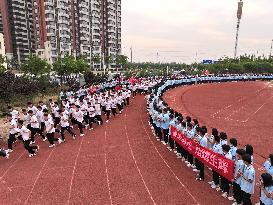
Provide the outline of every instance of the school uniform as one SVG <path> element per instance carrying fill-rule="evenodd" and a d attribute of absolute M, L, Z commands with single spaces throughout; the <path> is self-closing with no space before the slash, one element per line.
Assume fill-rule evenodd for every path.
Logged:
<path fill-rule="evenodd" d="M 260 203 L 260 205 L 273 205 L 273 200 L 270 196 L 270 198 L 266 196 L 266 195 L 263 190 L 261 190 Z M 272 185 L 268 187 L 263 188 L 269 193 L 272 194 L 273 192 L 273 185 Z"/>
<path fill-rule="evenodd" d="M 175 121 L 173 118 L 171 121 L 170 119 L 169 128 L 169 134 L 168 132 L 169 136 L 169 141 L 170 149 L 173 150 L 174 150 L 174 141 L 171 136 L 171 126 L 175 126 Z"/>
<path fill-rule="evenodd" d="M 80 131 L 80 134 L 83 135 L 83 119 L 84 121 L 83 116 L 84 114 L 83 113 L 80 109 L 79 111 L 75 111 L 74 115 L 75 117 L 76 122 Z"/>
<path fill-rule="evenodd" d="M 199 168 L 197 168 L 199 171 L 199 178 L 200 180 L 204 180 L 204 166 L 203 162 L 202 162 L 197 159 L 194 160 L 197 160 L 197 166 L 195 166 Z M 200 142 L 199 142 L 202 147 L 207 147 L 207 139 L 206 134 L 201 138 Z"/>
<path fill-rule="evenodd" d="M 112 98 L 110 102 L 111 102 L 111 110 L 114 117 L 115 117 L 116 114 L 117 102 L 115 98 Z"/>
<path fill-rule="evenodd" d="M 30 145 L 31 142 L 30 137 L 31 131 L 28 129 L 23 125 L 22 128 L 18 129 L 18 132 L 19 130 L 21 140 L 23 141 L 24 147 L 28 152 L 29 153 L 29 157 L 33 156 L 34 155 L 35 155 L 38 150 L 39 149 L 37 145 Z"/>
<path fill-rule="evenodd" d="M 43 132 L 45 128 L 44 115 L 43 111 L 38 110 L 36 114 L 37 119 L 40 125 L 40 128 L 42 132 Z"/>
<path fill-rule="evenodd" d="M 117 105 L 118 108 L 120 115 L 123 110 L 122 101 L 122 96 L 118 95 L 116 98 L 117 104 Z"/>
<path fill-rule="evenodd" d="M 169 140 L 168 138 L 169 128 L 170 119 L 168 114 L 167 113 L 165 114 L 162 113 L 161 117 L 162 117 L 161 127 L 163 131 L 164 138 L 164 142 L 167 144 Z"/>
<path fill-rule="evenodd" d="M 245 165 L 243 161 L 243 160 L 239 159 L 241 160 L 236 160 L 235 163 L 234 174 L 233 191 L 233 196 L 237 204 L 241 204 L 242 200 L 242 197 L 241 184 L 242 177 L 241 176 L 237 177 L 238 173 L 243 171 L 245 167 Z"/>
<path fill-rule="evenodd" d="M 217 172 L 213 170 L 212 172 L 213 182 L 211 186 L 213 188 L 217 188 L 219 185 L 219 178 L 220 176 Z M 212 149 L 215 153 L 222 154 L 222 147 L 220 143 L 214 143 L 213 147 L 212 148 Z"/>
<path fill-rule="evenodd" d="M 40 128 L 38 120 L 36 116 L 37 115 L 32 115 L 30 119 L 31 135 L 31 143 L 35 143 L 35 141 L 34 136 L 38 133 L 42 138 L 44 140 L 46 139 Z"/>
<path fill-rule="evenodd" d="M 57 128 L 57 126 L 60 122 L 59 112 L 57 111 L 59 111 L 59 107 L 58 106 L 54 106 L 54 107 L 52 111 L 54 115 L 54 128 Z"/>
<path fill-rule="evenodd" d="M 97 122 L 99 125 L 104 123 L 103 122 L 101 115 L 102 114 L 101 111 L 101 105 L 97 103 L 97 104 L 94 105 L 95 113 L 95 117 L 97 121 Z"/>
<path fill-rule="evenodd" d="M 91 130 L 92 128 L 92 123 L 95 123 L 95 110 L 93 106 L 89 106 L 91 107 L 87 107 L 87 109 L 88 123 Z"/>
<path fill-rule="evenodd" d="M 55 129 L 53 120 L 49 118 L 48 120 L 45 120 L 46 135 L 48 140 L 50 144 L 49 147 L 54 147 L 55 145 L 55 143 L 53 142 L 58 141 L 59 141 L 60 144 L 60 139 L 54 137 Z"/>
<path fill-rule="evenodd" d="M 12 146 L 13 144 L 16 140 L 16 135 L 18 131 L 17 130 L 17 123 L 15 119 L 11 119 L 9 125 L 9 131 L 8 144 L 8 148 L 9 150 L 7 151 L 12 152 L 13 150 L 13 146 Z"/>
<path fill-rule="evenodd" d="M 273 176 L 273 167 L 271 163 L 270 161 L 269 163 L 268 159 L 264 164 L 265 165 L 263 165 L 267 173 L 268 173 Z"/>
<path fill-rule="evenodd" d="M 230 188 L 230 184 L 231 182 L 225 178 L 226 177 L 221 176 L 221 188 L 224 193 L 222 196 L 226 198 L 229 194 Z M 232 155 L 230 151 L 228 152 L 225 154 L 224 153 L 225 158 L 232 160 Z"/>
<path fill-rule="evenodd" d="M 65 137 L 64 134 L 65 130 L 69 132 L 68 133 L 72 135 L 73 139 L 75 139 L 75 135 L 71 128 L 69 123 L 68 120 L 69 119 L 67 115 L 63 114 L 63 116 L 61 118 L 61 123 L 60 121 L 61 125 L 61 137 L 62 141 L 65 141 Z"/>
<path fill-rule="evenodd" d="M 251 195 L 254 194 L 255 178 L 255 170 L 253 166 L 251 165 L 247 166 L 246 165 L 243 171 L 243 176 L 241 182 L 242 197 L 242 201 L 244 205 L 250 205 L 252 204 L 251 199 Z M 246 179 L 252 180 L 252 182 L 247 181 Z"/>
<path fill-rule="evenodd" d="M 124 93 L 126 93 L 126 104 L 129 105 L 130 101 L 131 100 L 129 100 L 131 95 L 131 91 L 129 90 L 128 90 Z"/>
<path fill-rule="evenodd" d="M 111 110 L 111 102 L 109 101 L 105 101 L 105 107 L 107 119 L 108 122 L 110 116 Z"/>

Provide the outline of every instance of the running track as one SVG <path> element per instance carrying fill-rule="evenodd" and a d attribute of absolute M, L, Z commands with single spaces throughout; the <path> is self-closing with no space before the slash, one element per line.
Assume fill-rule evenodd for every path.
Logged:
<path fill-rule="evenodd" d="M 52 149 L 47 148 L 48 144 L 39 141 L 40 147 L 40 154 L 33 158 L 29 159 L 21 144 L 17 144 L 9 160 L 0 159 L 0 204 L 8 205 L 13 204 L 76 204 L 113 205 L 118 204 L 122 205 L 135 204 L 147 205 L 152 204 L 168 204 L 172 205 L 183 204 L 211 204 L 231 204 L 223 198 L 215 190 L 211 190 L 207 183 L 195 181 L 195 174 L 161 143 L 156 141 L 148 124 L 148 118 L 146 112 L 146 103 L 143 96 L 137 96 L 123 114 L 111 119 L 109 124 L 97 127 L 92 131 L 87 131 L 85 136 L 74 141 L 67 137 L 67 142 Z M 206 176 L 207 180 L 211 178 Z"/>
<path fill-rule="evenodd" d="M 184 116 L 188 115 L 199 120 L 200 124 L 209 127 L 209 132 L 211 132 L 211 128 L 214 127 L 221 131 L 227 132 L 229 140 L 232 136 L 235 136 L 240 144 L 239 147 L 243 147 L 247 144 L 251 144 L 254 148 L 254 166 L 256 170 L 256 181 L 258 184 L 261 173 L 261 168 L 265 160 L 271 152 L 273 154 L 273 128 L 272 124 L 273 114 L 273 90 L 272 83 L 266 82 L 260 82 L 244 82 L 204 84 L 192 86 L 182 86 L 167 92 L 164 96 L 167 103 L 175 110 L 181 112 Z M 257 200 L 259 190 L 256 185 L 255 193 L 255 200 Z"/>

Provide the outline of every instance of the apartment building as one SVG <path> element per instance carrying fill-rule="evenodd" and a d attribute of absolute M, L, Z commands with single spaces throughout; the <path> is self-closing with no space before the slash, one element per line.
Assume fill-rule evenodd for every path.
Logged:
<path fill-rule="evenodd" d="M 86 57 L 91 67 L 98 71 L 102 71 L 106 69 L 112 70 L 116 70 L 115 57 L 121 53 L 121 0 L 0 0 L 1 11 L 0 22 L 2 17 L 3 32 L 5 33 L 7 53 L 22 62 L 31 53 L 35 53 L 46 60 L 51 64 L 55 61 L 58 56 L 62 57 L 66 55 L 72 55 L 76 57 L 82 56 Z M 92 56 L 99 56 L 101 60 L 100 64 L 92 62 Z M 111 55 L 112 63 L 107 63 L 106 59 L 108 59 Z M 1 22 L 0 24 L 0 32 L 1 30 Z"/>
<path fill-rule="evenodd" d="M 0 34 L 0 54 L 3 58 L 4 57 L 6 56 L 5 49 L 4 35 L 1 33 Z M 4 66 L 6 68 L 7 68 L 7 64 L 5 61 Z"/>

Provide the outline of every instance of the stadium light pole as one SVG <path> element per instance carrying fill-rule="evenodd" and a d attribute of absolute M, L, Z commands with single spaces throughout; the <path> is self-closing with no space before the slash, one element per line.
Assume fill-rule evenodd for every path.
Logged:
<path fill-rule="evenodd" d="M 243 2 L 244 1 L 240 0 L 238 3 L 237 17 L 237 21 L 236 34 L 235 46 L 234 55 L 234 60 L 237 56 L 238 40 L 239 34 L 240 24 L 242 16 Z"/>
<path fill-rule="evenodd" d="M 270 51 L 269 59 L 273 58 L 272 57 L 272 53 L 273 45 L 273 40 L 272 38 Z"/>

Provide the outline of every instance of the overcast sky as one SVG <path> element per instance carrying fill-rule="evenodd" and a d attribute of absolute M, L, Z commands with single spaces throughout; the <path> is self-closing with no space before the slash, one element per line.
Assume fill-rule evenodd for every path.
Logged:
<path fill-rule="evenodd" d="M 157 53 L 159 54 L 158 60 L 162 62 L 191 62 L 200 61 L 203 59 L 216 59 L 224 55 L 233 56 L 234 49 L 236 22 L 236 16 L 238 0 L 122 0 L 122 45 L 123 53 L 130 57 L 130 47 L 133 46 L 133 61 L 136 62 L 150 61 L 157 62 Z M 239 54 L 251 53 L 269 55 L 271 41 L 273 38 L 273 0 L 244 0 L 243 14 L 239 38 L 239 46 L 238 50 Z"/>

